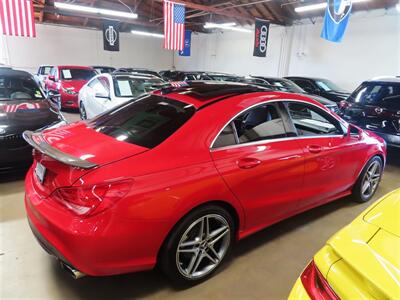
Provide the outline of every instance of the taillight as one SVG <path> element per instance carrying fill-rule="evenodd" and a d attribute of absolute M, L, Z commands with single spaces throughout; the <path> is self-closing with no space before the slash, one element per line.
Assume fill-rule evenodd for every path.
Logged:
<path fill-rule="evenodd" d="M 309 296 L 313 300 L 338 300 L 340 299 L 331 288 L 326 280 L 320 272 L 312 260 L 303 272 L 301 276 L 301 281 Z"/>
<path fill-rule="evenodd" d="M 57 188 L 50 197 L 55 200 L 70 210 L 77 215 L 85 217 L 92 216 L 101 212 L 111 207 L 128 193 L 132 185 L 132 180 L 125 180 L 121 181 L 117 181 L 106 183 L 76 187 Z"/>

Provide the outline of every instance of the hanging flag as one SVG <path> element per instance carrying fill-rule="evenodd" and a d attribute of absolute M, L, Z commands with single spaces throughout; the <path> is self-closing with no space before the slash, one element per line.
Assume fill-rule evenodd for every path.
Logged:
<path fill-rule="evenodd" d="M 182 56 L 190 56 L 191 50 L 191 35 L 192 31 L 188 30 L 185 30 L 184 45 L 184 46 L 183 50 L 179 51 L 179 55 Z"/>
<path fill-rule="evenodd" d="M 0 0 L 0 31 L 5 35 L 13 36 L 36 37 L 35 21 L 33 5 L 31 0 Z"/>
<path fill-rule="evenodd" d="M 351 11 L 352 7 L 352 0 L 327 0 L 327 7 L 325 12 L 324 23 L 321 35 L 321 37 L 329 41 L 336 42 L 341 42 L 348 24 Z"/>
<path fill-rule="evenodd" d="M 268 43 L 269 27 L 270 23 L 268 21 L 260 19 L 256 19 L 255 22 L 255 36 L 254 45 L 253 56 L 262 57 L 266 57 L 267 47 Z"/>
<path fill-rule="evenodd" d="M 164 48 L 171 50 L 182 50 L 184 47 L 185 23 L 185 7 L 184 5 L 164 0 Z"/>
<path fill-rule="evenodd" d="M 107 20 L 103 22 L 103 46 L 105 51 L 119 51 L 119 25 L 120 23 L 116 21 L 109 21 Z"/>

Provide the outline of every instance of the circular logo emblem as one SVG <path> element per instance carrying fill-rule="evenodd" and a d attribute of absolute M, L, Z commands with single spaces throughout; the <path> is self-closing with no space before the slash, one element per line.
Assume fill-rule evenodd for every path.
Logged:
<path fill-rule="evenodd" d="M 109 26 L 106 30 L 105 33 L 105 37 L 110 46 L 114 46 L 116 41 L 117 41 L 117 33 L 113 26 Z"/>
<path fill-rule="evenodd" d="M 377 107 L 376 109 L 375 107 L 375 111 L 377 114 L 381 114 L 383 111 L 383 109 L 379 107 Z"/>
<path fill-rule="evenodd" d="M 268 30 L 267 26 L 263 25 L 261 28 L 260 39 L 259 49 L 262 53 L 266 52 L 267 46 L 267 36 Z"/>

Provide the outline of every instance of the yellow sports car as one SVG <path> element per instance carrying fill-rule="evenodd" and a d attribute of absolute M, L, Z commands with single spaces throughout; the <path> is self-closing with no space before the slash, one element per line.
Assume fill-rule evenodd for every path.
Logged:
<path fill-rule="evenodd" d="M 366 210 L 351 223 L 333 236 L 321 250 L 317 253 L 298 279 L 289 296 L 289 300 L 296 299 L 379 299 L 400 299 L 400 188 L 383 197 Z"/>

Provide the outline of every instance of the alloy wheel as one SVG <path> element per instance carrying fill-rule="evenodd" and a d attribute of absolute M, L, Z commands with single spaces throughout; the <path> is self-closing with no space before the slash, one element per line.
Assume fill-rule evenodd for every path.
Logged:
<path fill-rule="evenodd" d="M 381 175 L 381 164 L 377 161 L 373 161 L 370 165 L 364 175 L 361 187 L 361 190 L 362 196 L 368 199 L 369 198 L 373 195 L 379 183 Z"/>
<path fill-rule="evenodd" d="M 176 263 L 179 271 L 186 279 L 195 280 L 204 277 L 215 269 L 219 265 L 229 248 L 231 241 L 230 227 L 228 221 L 220 215 L 216 214 L 208 214 L 198 219 L 191 224 L 181 237 L 176 252 Z"/>

